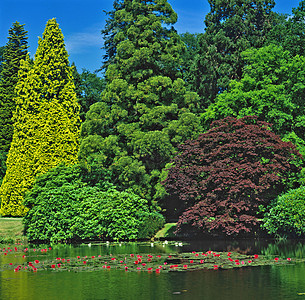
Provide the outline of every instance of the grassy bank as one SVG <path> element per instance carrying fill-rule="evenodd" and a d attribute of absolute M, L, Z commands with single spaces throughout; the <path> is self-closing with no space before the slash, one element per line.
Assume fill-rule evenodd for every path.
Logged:
<path fill-rule="evenodd" d="M 0 242 L 5 243 L 12 243 L 18 241 L 26 240 L 26 238 L 23 234 L 23 229 L 22 218 L 10 218 L 0 217 Z M 173 233 L 175 230 L 176 223 L 167 223 L 162 229 L 157 232 L 154 238 L 156 239 L 160 239 L 173 238 L 175 237 Z"/>
<path fill-rule="evenodd" d="M 176 224 L 178 223 L 166 223 L 162 229 L 157 232 L 154 238 L 157 239 L 175 238 L 174 232 L 176 229 Z"/>
<path fill-rule="evenodd" d="M 0 217 L 0 242 L 13 242 L 25 240 L 25 238 L 23 234 L 23 229 L 22 218 L 10 218 Z"/>

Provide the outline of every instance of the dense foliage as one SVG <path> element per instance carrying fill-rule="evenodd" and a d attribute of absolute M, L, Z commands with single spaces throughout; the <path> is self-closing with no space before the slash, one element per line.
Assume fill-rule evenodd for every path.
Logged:
<path fill-rule="evenodd" d="M 257 214 L 259 205 L 265 206 L 279 194 L 295 184 L 296 176 L 300 169 L 296 164 L 301 156 L 292 144 L 281 141 L 280 137 L 269 130 L 270 124 L 260 121 L 255 117 L 246 117 L 239 119 L 229 117 L 222 120 L 213 122 L 209 131 L 201 135 L 195 140 L 189 140 L 179 147 L 180 152 L 175 158 L 164 183 L 169 196 L 169 207 L 175 208 L 180 217 L 178 223 L 178 232 L 187 229 L 209 233 L 224 233 L 229 235 L 252 231 L 258 223 Z"/>
<path fill-rule="evenodd" d="M 116 240 L 126 240 L 144 238 L 149 238 L 155 234 L 164 224 L 164 219 L 160 214 L 149 211 L 148 205 L 147 201 L 141 198 L 130 191 L 118 192 L 114 186 L 107 181 L 108 176 L 107 171 L 103 170 L 104 178 L 94 182 L 91 181 L 91 176 L 95 174 L 77 165 L 73 167 L 66 167 L 62 165 L 50 170 L 45 174 L 38 177 L 33 188 L 27 195 L 25 199 L 25 205 L 30 209 L 24 218 L 25 230 L 27 237 L 32 241 L 49 241 L 53 242 L 64 241 L 89 240 L 103 240 L 107 239 Z"/>
<path fill-rule="evenodd" d="M 242 75 L 243 67 L 241 52 L 252 47 L 257 48 L 262 47 L 266 40 L 266 36 L 271 28 L 273 17 L 272 9 L 275 4 L 274 0 L 233 0 L 229 1 L 225 0 L 209 0 L 210 6 L 210 11 L 205 18 L 205 24 L 206 28 L 204 34 L 199 35 L 199 46 L 193 70 L 194 77 L 193 84 L 194 89 L 202 98 L 205 105 L 212 102 L 218 93 L 223 92 L 228 86 L 231 79 L 240 79 Z"/>
<path fill-rule="evenodd" d="M 281 14 L 275 14 L 275 18 L 270 31 L 267 38 L 267 44 L 272 43 L 279 46 L 283 47 L 283 49 L 288 50 L 293 56 L 298 55 L 304 56 L 305 52 L 305 25 L 304 21 L 305 13 L 305 0 L 299 2 L 298 8 L 293 8 L 291 13 L 283 15 Z"/>
<path fill-rule="evenodd" d="M 107 67 L 106 76 L 107 85 L 102 94 L 102 101 L 92 105 L 82 126 L 81 133 L 80 160 L 89 162 L 96 159 L 105 167 L 112 171 L 114 184 L 121 190 L 131 187 L 137 194 L 151 201 L 155 199 L 156 192 L 155 188 L 162 170 L 169 161 L 175 151 L 178 144 L 189 138 L 195 138 L 202 129 L 199 117 L 197 113 L 200 108 L 198 96 L 194 93 L 187 91 L 184 81 L 180 78 L 181 74 L 180 68 L 181 64 L 180 52 L 185 49 L 180 37 L 170 25 L 176 22 L 177 15 L 166 1 L 157 0 L 148 2 L 140 1 L 124 1 L 123 9 L 120 5 L 112 15 L 116 25 L 113 34 L 116 45 L 115 56 Z"/>
<path fill-rule="evenodd" d="M 16 108 L 15 97 L 15 89 L 18 79 L 18 72 L 20 68 L 20 61 L 26 59 L 28 45 L 27 44 L 27 31 L 24 30 L 24 25 L 15 22 L 9 30 L 8 42 L 4 48 L 3 55 L 3 60 L 1 64 L 0 85 L 0 151 L 7 153 L 11 144 L 13 133 L 13 126 L 12 115 Z"/>
<path fill-rule="evenodd" d="M 209 0 L 210 11 L 205 18 L 205 33 L 177 33 L 173 26 L 177 20 L 177 15 L 167 0 L 114 0 L 112 11 L 106 12 L 108 19 L 102 32 L 105 54 L 101 69 L 105 76 L 101 78 L 85 69 L 79 74 L 75 65 L 70 66 L 62 34 L 55 20 L 49 20 L 33 61 L 27 55 L 27 37 L 22 25 L 16 22 L 10 30 L 8 44 L 0 49 L 0 182 L 1 214 L 7 216 L 25 216 L 27 236 L 32 240 L 59 241 L 89 239 L 130 239 L 151 237 L 165 221 L 159 212 L 163 209 L 169 222 L 178 220 L 178 232 L 218 234 L 230 235 L 255 232 L 264 211 L 264 226 L 272 233 L 302 236 L 302 189 L 278 196 L 305 183 L 305 169 L 301 155 L 305 155 L 304 117 L 305 79 L 304 57 L 305 41 L 305 0 L 288 15 L 274 13 L 275 0 Z M 295 214 L 292 219 L 284 210 Z M 26 206 L 22 202 L 27 191 Z"/>
<path fill-rule="evenodd" d="M 269 233 L 275 234 L 283 237 L 284 236 L 292 238 L 304 236 L 305 232 L 305 187 L 303 186 L 297 189 L 293 189 L 282 195 L 277 198 L 274 202 L 270 208 L 270 210 L 266 212 L 263 221 L 263 228 L 267 229 Z"/>
<path fill-rule="evenodd" d="M 75 89 L 72 78 L 72 71 L 68 61 L 68 55 L 64 45 L 63 36 L 54 18 L 53 19 L 48 21 L 43 37 L 39 42 L 33 66 L 29 63 L 29 58 L 21 63 L 16 90 L 16 110 L 14 116 L 14 134 L 10 150 L 7 159 L 7 171 L 0 190 L 1 200 L 1 215 L 10 216 L 23 216 L 27 210 L 22 203 L 25 192 L 32 187 L 36 175 L 40 174 L 61 163 L 72 164 L 76 162 L 79 145 L 79 107 L 74 89 Z"/>
<path fill-rule="evenodd" d="M 305 110 L 304 106 L 305 88 L 305 58 L 301 56 L 292 56 L 288 51 L 284 51 L 280 46 L 271 45 L 258 49 L 251 49 L 246 51 L 241 54 L 246 63 L 245 71 L 240 81 L 233 80 L 228 89 L 217 97 L 214 104 L 210 105 L 204 115 L 204 119 L 208 123 L 216 119 L 232 116 L 239 118 L 248 115 L 256 115 L 261 119 L 273 124 L 273 130 L 281 136 L 290 139 L 297 144 L 301 152 L 305 154 L 305 137 L 304 133 L 305 121 Z"/>
<path fill-rule="evenodd" d="M 78 99 L 78 103 L 80 104 L 80 116 L 82 123 L 85 119 L 85 115 L 89 110 L 91 105 L 97 102 L 101 101 L 101 94 L 104 89 L 106 84 L 105 79 L 100 77 L 96 74 L 84 69 L 83 69 L 81 74 L 77 72 L 76 66 L 72 63 L 73 71 L 73 79 L 75 87 L 75 91 Z"/>

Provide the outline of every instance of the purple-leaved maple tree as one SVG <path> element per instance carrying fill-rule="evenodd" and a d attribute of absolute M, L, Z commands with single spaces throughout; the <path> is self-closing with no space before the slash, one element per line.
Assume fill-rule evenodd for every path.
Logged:
<path fill-rule="evenodd" d="M 213 122 L 209 131 L 201 135 L 195 140 L 189 140 L 179 146 L 179 152 L 173 160 L 173 166 L 169 169 L 167 178 L 163 183 L 169 195 L 169 207 L 174 207 L 180 214 L 177 226 L 177 232 L 188 230 L 205 233 L 233 235 L 253 231 L 258 226 L 258 205 L 266 205 L 279 194 L 287 190 L 290 182 L 296 182 L 296 177 L 301 169 L 300 165 L 302 157 L 292 143 L 282 141 L 280 137 L 271 131 L 271 124 L 259 120 L 254 116 L 247 116 L 240 119 L 229 117 Z"/>

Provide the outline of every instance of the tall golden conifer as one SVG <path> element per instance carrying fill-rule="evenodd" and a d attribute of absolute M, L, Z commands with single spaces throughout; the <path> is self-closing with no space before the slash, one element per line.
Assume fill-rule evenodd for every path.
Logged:
<path fill-rule="evenodd" d="M 1 203 L 1 216 L 22 216 L 27 212 L 22 203 L 26 191 L 32 187 L 36 175 L 47 172 L 51 168 L 61 163 L 72 164 L 76 162 L 79 145 L 79 127 L 80 123 L 79 110 L 72 74 L 72 70 L 69 65 L 68 54 L 65 48 L 63 35 L 55 19 L 51 19 L 47 23 L 42 39 L 40 39 L 33 66 L 31 66 L 29 60 L 22 62 L 16 89 L 16 111 L 14 115 L 14 134 L 7 160 L 7 171 L 0 189 Z"/>

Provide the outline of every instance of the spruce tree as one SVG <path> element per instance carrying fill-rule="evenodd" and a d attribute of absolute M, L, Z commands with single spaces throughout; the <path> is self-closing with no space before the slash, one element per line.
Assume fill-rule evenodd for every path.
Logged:
<path fill-rule="evenodd" d="M 240 79 L 242 75 L 243 65 L 241 52 L 251 47 L 258 48 L 262 47 L 265 43 L 267 34 L 271 28 L 273 17 L 272 9 L 275 4 L 274 0 L 234 0 L 230 1 L 224 0 L 209 0 L 211 10 L 206 16 L 205 21 L 206 29 L 204 34 L 199 36 L 199 53 L 196 58 L 193 70 L 194 77 L 193 82 L 193 88 L 202 98 L 206 106 L 214 100 L 216 95 L 224 91 L 228 86 L 230 80 L 235 79 Z"/>
<path fill-rule="evenodd" d="M 16 110 L 13 117 L 14 125 L 13 139 L 7 160 L 7 171 L 0 189 L 1 201 L 1 215 L 10 216 L 23 216 L 26 212 L 23 202 L 24 193 L 31 188 L 36 175 L 44 173 L 61 163 L 72 164 L 76 162 L 79 142 L 79 108 L 72 76 L 72 69 L 69 65 L 68 54 L 65 48 L 63 36 L 55 19 L 48 21 L 42 38 L 39 42 L 33 67 L 28 60 L 22 62 L 20 71 L 18 75 L 18 82 L 16 88 Z"/>
<path fill-rule="evenodd" d="M 96 160 L 101 166 L 109 168 L 113 174 L 113 180 L 118 187 L 123 189 L 131 187 L 141 196 L 151 200 L 156 196 L 156 185 L 161 175 L 161 171 L 169 161 L 175 151 L 177 145 L 186 139 L 197 136 L 201 129 L 197 113 L 200 109 L 198 95 L 187 91 L 181 72 L 181 54 L 184 50 L 184 45 L 179 36 L 172 26 L 177 21 L 177 16 L 167 1 L 163 0 L 146 1 L 134 0 L 125 0 L 114 14 L 115 30 L 119 29 L 113 38 L 116 44 L 115 56 L 107 68 L 106 75 L 106 87 L 102 94 L 102 101 L 92 105 L 82 126 L 82 140 L 80 150 L 80 158 L 87 161 Z"/>
<path fill-rule="evenodd" d="M 15 103 L 14 98 L 15 94 L 14 90 L 18 79 L 18 73 L 20 65 L 20 61 L 26 59 L 28 45 L 27 44 L 27 33 L 24 29 L 24 25 L 15 22 L 9 30 L 9 34 L 8 41 L 4 49 L 3 57 L 3 61 L 1 65 L 0 86 L 0 152 L 4 153 L 8 152 L 12 140 L 13 130 L 12 115 L 15 108 Z"/>

